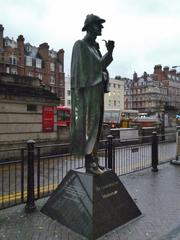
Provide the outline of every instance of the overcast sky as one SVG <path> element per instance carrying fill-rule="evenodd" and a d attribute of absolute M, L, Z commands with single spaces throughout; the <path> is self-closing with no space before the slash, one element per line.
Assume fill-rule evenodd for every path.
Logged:
<path fill-rule="evenodd" d="M 114 77 L 119 74 L 123 77 L 132 77 L 135 70 L 141 76 L 145 70 L 148 74 L 153 72 L 154 65 L 159 64 L 166 66 L 180 65 L 180 0 L 87 0 L 0 0 L 0 6 L 1 10 L 0 19 L 0 23 L 5 27 L 4 35 L 16 39 L 21 34 L 25 37 L 25 42 L 29 42 L 35 46 L 47 41 L 51 49 L 58 50 L 63 48 L 65 52 L 65 72 L 67 76 L 70 71 L 70 63 L 72 48 L 75 41 L 83 38 L 84 34 L 81 30 L 83 26 L 86 15 L 92 13 L 97 15 L 106 20 L 102 34 L 97 40 L 100 44 L 101 52 L 105 54 L 105 49 L 103 39 L 115 41 L 114 60 L 109 68 L 110 76 Z"/>

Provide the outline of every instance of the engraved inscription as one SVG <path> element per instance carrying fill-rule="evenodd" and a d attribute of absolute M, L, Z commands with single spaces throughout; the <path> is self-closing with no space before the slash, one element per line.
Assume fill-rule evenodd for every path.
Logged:
<path fill-rule="evenodd" d="M 111 183 L 100 187 L 96 187 L 96 190 L 99 191 L 105 190 L 109 188 L 111 188 L 115 186 L 118 186 L 118 181 Z"/>
<path fill-rule="evenodd" d="M 115 196 L 118 192 L 117 190 L 113 190 L 112 192 L 112 188 L 117 187 L 119 183 L 120 182 L 116 181 L 112 183 L 110 183 L 108 184 L 100 187 L 96 187 L 96 191 L 100 192 L 101 195 L 103 199 L 106 199 L 110 197 Z"/>
<path fill-rule="evenodd" d="M 103 195 L 102 194 L 102 198 L 105 199 L 115 195 L 119 192 L 117 190 Z"/>
<path fill-rule="evenodd" d="M 64 186 L 65 195 L 64 193 L 63 197 L 65 198 L 76 202 L 79 202 L 79 199 L 83 199 L 82 200 L 86 197 L 86 194 L 82 191 L 80 187 L 76 186 L 77 187 L 69 186 Z"/>

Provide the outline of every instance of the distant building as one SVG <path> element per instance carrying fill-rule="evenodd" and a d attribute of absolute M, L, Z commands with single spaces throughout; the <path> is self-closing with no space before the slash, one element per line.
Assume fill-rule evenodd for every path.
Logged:
<path fill-rule="evenodd" d="M 104 97 L 104 109 L 111 109 L 109 108 L 116 109 L 124 109 L 124 80 L 119 77 L 117 78 L 110 78 L 109 88 L 110 92 L 105 94 Z M 67 106 L 71 106 L 71 93 L 70 78 L 68 75 L 65 79 L 65 105 Z"/>
<path fill-rule="evenodd" d="M 66 77 L 65 78 L 65 106 L 67 106 L 71 107 L 71 92 L 70 77 L 68 76 Z"/>
<path fill-rule="evenodd" d="M 114 78 L 110 78 L 109 87 L 110 85 L 110 92 L 105 94 L 104 101 L 104 109 L 124 109 L 124 79 L 119 76 L 119 77 Z"/>
<path fill-rule="evenodd" d="M 146 72 L 140 77 L 138 77 L 136 72 L 134 72 L 133 79 L 127 79 L 125 82 L 125 100 L 124 104 L 126 109 L 135 109 L 141 112 L 150 112 L 155 113 L 163 111 L 176 111 L 180 110 L 180 74 L 174 69 L 170 70 L 167 66 L 162 69 L 162 65 L 155 65 L 153 74 L 147 74 Z"/>
<path fill-rule="evenodd" d="M 59 104 L 64 105 L 64 51 L 65 50 L 61 49 L 57 52 L 52 49 L 50 51 L 48 43 L 43 43 L 39 45 L 39 47 L 32 46 L 30 43 L 25 43 L 25 39 L 24 39 L 23 35 L 19 35 L 16 41 L 8 37 L 4 37 L 4 27 L 0 24 L 0 73 L 5 73 L 17 75 L 22 76 L 27 76 L 39 78 L 42 82 L 50 87 L 52 92 L 56 93 L 59 99 Z"/>

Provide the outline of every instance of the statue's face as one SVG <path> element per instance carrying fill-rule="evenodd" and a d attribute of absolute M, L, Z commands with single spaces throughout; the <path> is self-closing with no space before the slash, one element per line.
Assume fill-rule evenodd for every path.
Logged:
<path fill-rule="evenodd" d="M 100 23 L 98 22 L 91 25 L 91 32 L 97 36 L 100 36 L 102 31 L 103 25 Z"/>

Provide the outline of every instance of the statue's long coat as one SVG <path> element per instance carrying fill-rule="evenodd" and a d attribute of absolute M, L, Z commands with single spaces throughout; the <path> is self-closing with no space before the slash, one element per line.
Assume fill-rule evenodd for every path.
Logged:
<path fill-rule="evenodd" d="M 102 57 L 100 52 L 97 46 L 97 43 L 91 44 L 84 40 L 78 40 L 74 45 L 72 54 L 71 65 L 71 92 L 72 122 L 71 129 L 72 151 L 79 154 L 91 154 L 96 145 L 99 138 L 103 118 L 104 106 L 104 83 L 103 72 L 112 60 L 112 56 L 107 53 Z"/>

